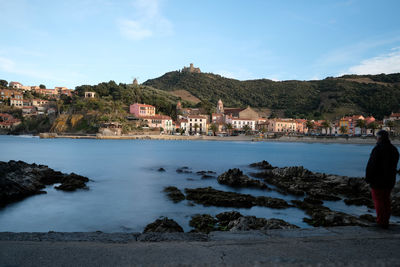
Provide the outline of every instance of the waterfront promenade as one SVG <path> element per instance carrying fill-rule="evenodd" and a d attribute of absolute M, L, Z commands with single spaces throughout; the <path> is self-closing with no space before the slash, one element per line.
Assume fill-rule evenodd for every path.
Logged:
<path fill-rule="evenodd" d="M 277 138 L 258 138 L 260 137 L 242 135 L 238 136 L 226 136 L 222 137 L 218 136 L 190 136 L 168 135 L 130 135 L 114 136 L 92 135 L 69 135 L 67 134 L 59 135 L 52 133 L 43 133 L 39 135 L 42 138 L 58 138 L 81 139 L 95 139 L 118 140 L 173 140 L 196 141 L 202 140 L 205 141 L 251 141 L 256 142 L 260 141 L 265 142 L 293 142 L 316 143 L 328 143 L 351 144 L 376 144 L 376 139 L 372 137 L 367 138 L 355 137 L 351 137 L 347 138 L 343 137 L 327 137 L 321 136 L 317 137 L 305 136 L 284 136 Z M 400 140 L 392 140 L 393 145 L 400 145 Z"/>
<path fill-rule="evenodd" d="M 242 232 L 213 232 L 208 235 L 187 233 L 161 234 L 118 233 L 108 234 L 99 232 L 89 233 L 0 233 L 0 266 L 400 266 L 400 226 L 392 226 L 388 231 L 377 228 L 343 227 L 303 229 L 289 230 L 277 230 Z"/>

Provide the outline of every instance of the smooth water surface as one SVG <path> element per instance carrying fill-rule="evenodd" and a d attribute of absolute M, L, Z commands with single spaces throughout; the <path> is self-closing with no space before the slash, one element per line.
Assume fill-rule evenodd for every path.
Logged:
<path fill-rule="evenodd" d="M 220 212 L 234 210 L 230 208 L 208 207 L 197 205 L 191 206 L 186 200 L 176 204 L 169 200 L 162 191 L 164 187 L 172 185 L 181 189 L 211 186 L 221 190 L 284 198 L 289 201 L 295 197 L 281 195 L 275 192 L 267 192 L 256 189 L 233 189 L 217 183 L 216 179 L 203 179 L 194 172 L 204 170 L 211 170 L 220 174 L 230 168 L 239 167 L 247 173 L 251 172 L 250 163 L 266 160 L 275 166 L 296 166 L 301 165 L 312 171 L 359 177 L 363 176 L 372 145 L 289 143 L 201 141 L 117 140 L 51 139 L 41 139 L 32 137 L 0 136 L 0 161 L 21 160 L 31 163 L 44 164 L 56 170 L 68 173 L 72 172 L 89 177 L 92 181 L 88 183 L 90 190 L 86 191 L 67 192 L 57 191 L 51 186 L 46 189 L 47 194 L 34 196 L 8 206 L 0 211 L 0 231 L 28 232 L 41 231 L 94 231 L 98 230 L 106 232 L 142 231 L 147 224 L 162 216 L 166 216 L 177 221 L 186 231 L 190 229 L 188 222 L 193 214 L 207 213 L 214 215 Z M 280 218 L 302 227 L 308 227 L 302 220 L 304 212 L 295 208 L 277 210 L 261 207 L 254 207 L 250 209 L 235 209 L 243 214 L 269 218 Z M 329 203 L 330 208 L 358 215 L 372 212 L 363 207 L 348 207 L 341 202 Z M 175 169 L 186 165 L 195 173 L 189 174 L 178 174 Z M 166 172 L 157 172 L 160 167 L 166 168 Z"/>

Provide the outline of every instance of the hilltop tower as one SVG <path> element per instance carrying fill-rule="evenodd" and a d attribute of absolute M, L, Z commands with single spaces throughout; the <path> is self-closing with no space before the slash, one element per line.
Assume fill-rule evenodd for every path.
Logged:
<path fill-rule="evenodd" d="M 132 84 L 137 86 L 138 84 L 138 82 L 136 78 L 134 78 L 133 82 L 134 83 Z"/>
<path fill-rule="evenodd" d="M 198 68 L 194 67 L 194 64 L 192 63 L 191 62 L 189 67 L 184 67 L 182 70 L 182 72 L 197 73 L 201 73 L 201 72 L 200 68 Z"/>
<path fill-rule="evenodd" d="M 222 114 L 224 113 L 224 109 L 222 100 L 220 98 L 217 105 L 217 112 L 218 114 Z"/>

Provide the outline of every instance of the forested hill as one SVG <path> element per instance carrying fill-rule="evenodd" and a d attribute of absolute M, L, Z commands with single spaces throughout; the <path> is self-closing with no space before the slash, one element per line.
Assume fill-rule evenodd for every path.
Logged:
<path fill-rule="evenodd" d="M 283 111 L 287 117 L 321 118 L 332 119 L 343 115 L 359 113 L 366 115 L 372 115 L 380 119 L 394 111 L 398 111 L 400 107 L 400 73 L 385 75 L 347 75 L 337 78 L 327 78 L 323 80 L 307 81 L 273 81 L 265 79 L 242 81 L 226 78 L 219 75 L 207 73 L 193 73 L 175 71 L 169 72 L 158 78 L 148 80 L 143 84 L 166 91 L 185 90 L 203 101 L 207 100 L 213 103 L 217 103 L 218 99 L 222 99 L 225 106 L 232 107 L 238 106 L 243 107 L 247 106 L 268 108 Z"/>

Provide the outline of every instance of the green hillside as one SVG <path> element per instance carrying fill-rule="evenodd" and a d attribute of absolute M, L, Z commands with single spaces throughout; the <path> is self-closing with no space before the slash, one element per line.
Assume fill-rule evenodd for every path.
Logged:
<path fill-rule="evenodd" d="M 348 75 L 337 78 L 327 78 L 323 80 L 311 81 L 273 81 L 265 79 L 242 81 L 225 78 L 219 75 L 207 73 L 191 73 L 176 71 L 165 74 L 158 78 L 148 80 L 144 84 L 164 91 L 185 90 L 202 100 L 217 103 L 218 99 L 222 99 L 225 105 L 229 107 L 243 107 L 247 106 L 269 108 L 273 110 L 284 110 L 287 117 L 323 118 L 332 119 L 349 114 L 361 113 L 365 115 L 372 115 L 380 119 L 394 111 L 400 109 L 400 74 L 362 75 L 364 76 Z"/>

